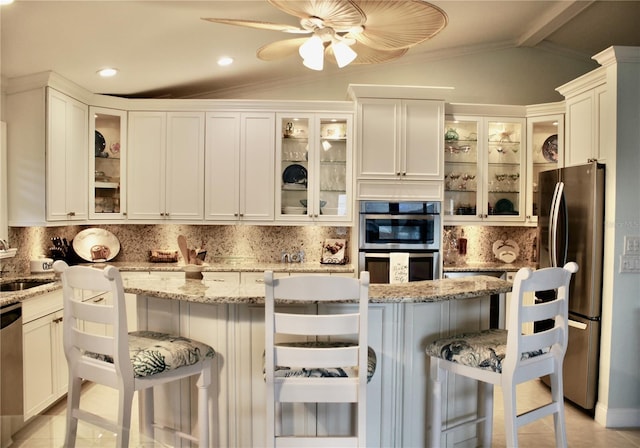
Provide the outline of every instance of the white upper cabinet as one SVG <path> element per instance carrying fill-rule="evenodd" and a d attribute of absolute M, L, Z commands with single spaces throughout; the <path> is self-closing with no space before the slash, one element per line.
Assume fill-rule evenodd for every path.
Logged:
<path fill-rule="evenodd" d="M 443 180 L 443 161 L 441 132 L 444 114 L 444 102 L 435 100 L 414 100 L 363 98 L 358 100 L 358 119 L 357 130 L 358 152 L 357 179 L 414 180 Z"/>
<path fill-rule="evenodd" d="M 597 160 L 603 163 L 607 162 L 604 150 L 607 146 L 604 140 L 608 136 L 600 130 L 606 127 L 606 119 L 612 115 L 605 109 L 607 102 L 603 99 L 607 93 L 606 81 L 604 68 L 599 68 L 556 89 L 565 97 L 566 110 L 565 127 L 565 149 L 564 166 L 570 166 L 584 164 L 591 160 Z"/>
<path fill-rule="evenodd" d="M 204 153 L 205 123 L 204 113 L 196 112 L 129 112 L 129 123 L 127 176 L 128 180 L 128 220 L 167 220 L 197 221 L 203 219 L 204 191 Z"/>
<path fill-rule="evenodd" d="M 525 120 L 521 118 L 505 117 L 484 117 L 453 115 L 447 117 L 442 133 L 444 137 L 445 173 L 445 197 L 444 208 L 446 225 L 472 222 L 497 223 L 523 222 L 525 214 L 525 179 L 526 173 L 525 154 Z"/>
<path fill-rule="evenodd" d="M 46 146 L 47 150 L 46 171 L 46 216 L 48 221 L 65 221 L 88 220 L 88 106 L 53 89 L 47 88 L 47 107 Z"/>
<path fill-rule="evenodd" d="M 526 185 L 527 191 L 526 214 L 525 219 L 528 224 L 537 224 L 537 217 L 539 208 L 538 201 L 538 180 L 539 172 L 562 167 L 564 154 L 564 113 L 557 113 L 531 117 L 527 117 L 527 181 Z"/>
<path fill-rule="evenodd" d="M 352 115 L 341 113 L 287 113 L 277 114 L 276 177 L 276 218 L 282 221 L 311 222 L 350 222 L 352 214 L 351 206 L 352 200 L 351 188 L 352 182 L 352 147 L 351 143 Z"/>
<path fill-rule="evenodd" d="M 205 219 L 213 221 L 272 221 L 274 217 L 274 198 L 275 114 L 267 112 L 210 112 L 206 114 L 206 148 Z"/>
<path fill-rule="evenodd" d="M 123 219 L 126 215 L 126 179 L 126 163 L 127 115 L 126 111 L 97 107 L 89 107 L 89 114 L 89 198 L 89 215 L 92 220 Z"/>

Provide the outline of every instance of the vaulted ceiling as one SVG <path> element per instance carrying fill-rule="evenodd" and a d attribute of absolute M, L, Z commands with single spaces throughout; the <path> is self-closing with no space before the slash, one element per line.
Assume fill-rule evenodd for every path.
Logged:
<path fill-rule="evenodd" d="M 299 26 L 298 19 L 277 9 L 265 1 L 44 1 L 17 0 L 13 4 L 0 7 L 2 51 L 1 56 L 1 73 L 4 79 L 48 71 L 53 71 L 93 92 L 126 96 L 169 97 L 216 97 L 218 92 L 247 89 L 267 84 L 294 85 L 299 81 L 325 83 L 335 79 L 356 83 L 361 75 L 381 70 L 399 75 L 426 63 L 498 49 L 533 48 L 556 54 L 589 65 L 593 55 L 612 45 L 640 46 L 640 34 L 637 30 L 637 20 L 640 16 L 640 1 L 528 1 L 443 0 L 430 2 L 446 12 L 448 25 L 433 38 L 410 49 L 406 55 L 394 61 L 375 65 L 351 65 L 341 69 L 325 63 L 325 71 L 317 72 L 305 68 L 297 54 L 275 61 L 264 61 L 256 58 L 256 50 L 267 43 L 290 37 L 278 31 L 254 29 L 202 21 L 202 17 L 219 17 L 279 23 Z M 106 79 L 99 78 L 95 71 L 107 65 L 120 69 L 117 77 Z M 234 64 L 228 67 L 218 67 L 215 60 L 224 55 L 234 58 Z M 460 67 L 472 76 L 474 67 Z"/>

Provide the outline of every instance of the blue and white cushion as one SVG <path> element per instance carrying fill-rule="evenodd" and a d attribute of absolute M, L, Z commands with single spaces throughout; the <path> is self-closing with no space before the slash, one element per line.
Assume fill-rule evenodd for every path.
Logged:
<path fill-rule="evenodd" d="M 491 329 L 479 332 L 463 334 L 436 340 L 426 348 L 427 355 L 468 366 L 502 373 L 502 363 L 505 357 L 507 345 L 507 330 L 497 329 Z M 550 348 L 547 348 L 521 354 L 523 360 L 549 352 Z"/>
<path fill-rule="evenodd" d="M 358 377 L 358 366 L 323 368 L 283 366 L 276 366 L 275 377 Z M 298 347 L 332 348 L 339 347 L 350 347 L 358 344 L 347 342 L 309 341 L 305 342 L 294 342 L 277 344 L 281 346 Z M 367 374 L 367 382 L 370 382 L 375 372 L 377 363 L 377 359 L 375 351 L 370 347 L 368 347 Z"/>
<path fill-rule="evenodd" d="M 204 359 L 215 357 L 215 352 L 213 348 L 203 343 L 184 337 L 150 331 L 137 331 L 129 333 L 129 351 L 135 377 L 144 377 L 157 374 L 185 366 L 193 365 Z M 113 357 L 105 355 L 87 352 L 86 355 L 106 362 L 113 363 Z"/>

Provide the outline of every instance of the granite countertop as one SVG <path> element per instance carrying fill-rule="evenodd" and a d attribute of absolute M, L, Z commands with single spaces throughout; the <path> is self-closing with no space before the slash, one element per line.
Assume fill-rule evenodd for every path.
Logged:
<path fill-rule="evenodd" d="M 480 272 L 478 273 L 487 272 L 515 272 L 524 267 L 533 269 L 537 269 L 537 264 L 529 262 L 519 262 L 507 264 L 508 263 L 498 261 L 493 262 L 475 262 L 452 265 L 443 265 L 443 272 Z"/>
<path fill-rule="evenodd" d="M 246 303 L 251 304 L 264 303 L 264 284 L 227 284 L 213 281 L 172 278 L 161 279 L 153 278 L 130 278 L 124 280 L 124 286 L 125 292 L 162 298 L 202 303 Z M 512 283 L 489 276 L 475 276 L 462 279 L 446 279 L 389 285 L 385 284 L 371 284 L 370 289 L 370 303 L 402 303 L 431 302 L 456 299 L 463 299 L 508 292 L 512 290 Z"/>
<path fill-rule="evenodd" d="M 169 299 L 203 303 L 264 303 L 264 284 L 223 283 L 215 281 L 185 279 L 181 277 L 163 278 L 142 276 L 124 279 L 125 292 Z M 478 275 L 455 279 L 445 279 L 397 284 L 371 284 L 370 289 L 370 303 L 399 303 L 430 302 L 457 299 L 463 299 L 495 294 L 510 292 L 512 287 L 511 283 L 494 277 Z M 6 305 L 59 289 L 62 285 L 52 272 L 44 274 L 34 274 L 4 278 L 3 282 L 9 281 L 38 279 L 52 281 L 47 284 L 22 291 L 0 293 L 0 305 Z M 210 265 L 205 267 L 203 271 L 228 271 L 259 272 L 270 269 L 277 272 L 319 272 L 318 264 L 292 263 L 271 263 L 273 264 L 229 265 Z M 112 263 L 123 272 L 170 271 L 182 271 L 181 265 L 176 264 L 165 264 L 159 269 L 155 263 L 134 263 L 130 265 L 123 263 Z M 326 268 L 326 272 L 353 272 L 353 265 L 320 265 Z"/>
<path fill-rule="evenodd" d="M 312 263 L 273 263 L 249 261 L 235 263 L 231 262 L 209 263 L 203 267 L 203 272 L 262 272 L 269 270 L 276 272 L 301 273 L 352 273 L 356 270 L 353 265 L 349 264 L 344 265 Z M 29 298 L 60 289 L 61 283 L 52 272 L 33 274 L 16 274 L 0 278 L 1 283 L 17 281 L 42 280 L 51 282 L 43 285 L 25 290 L 12 292 L 0 292 L 0 307 L 25 300 Z M 111 262 L 107 264 L 117 267 L 122 272 L 182 272 L 184 264 L 180 263 L 121 262 Z M 86 263 L 97 268 L 103 268 L 107 263 Z M 154 281 L 158 281 L 154 276 Z"/>

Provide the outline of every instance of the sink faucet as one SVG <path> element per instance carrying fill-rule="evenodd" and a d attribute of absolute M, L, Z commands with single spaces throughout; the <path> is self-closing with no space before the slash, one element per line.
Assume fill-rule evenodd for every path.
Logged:
<path fill-rule="evenodd" d="M 9 249 L 9 244 L 6 240 L 2 239 L 0 239 L 0 250 L 5 251 Z"/>

